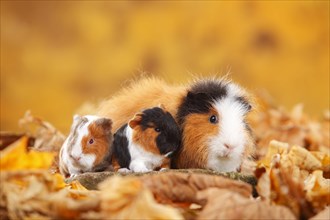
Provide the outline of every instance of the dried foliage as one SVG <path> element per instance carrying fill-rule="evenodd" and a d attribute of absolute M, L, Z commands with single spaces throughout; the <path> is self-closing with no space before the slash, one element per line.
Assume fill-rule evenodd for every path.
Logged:
<path fill-rule="evenodd" d="M 261 158 L 266 155 L 268 149 L 268 145 L 271 140 L 276 140 L 287 143 L 291 145 L 297 145 L 311 151 L 319 151 L 328 153 L 330 148 L 330 120 L 328 111 L 325 113 L 323 119 L 318 121 L 311 118 L 303 112 L 303 105 L 300 104 L 294 107 L 290 113 L 283 108 L 274 106 L 269 99 L 264 98 L 259 100 L 261 110 L 252 115 L 251 122 L 256 138 L 257 144 L 257 158 Z"/>
<path fill-rule="evenodd" d="M 276 205 L 270 205 L 269 203 L 247 197 L 245 197 L 238 193 L 228 189 L 222 189 L 212 188 L 205 191 L 198 192 L 197 197 L 206 204 L 202 211 L 200 213 L 197 219 L 295 219 L 295 217 L 289 209 L 285 207 Z"/>
<path fill-rule="evenodd" d="M 272 107 L 264 101 L 263 110 L 251 118 L 256 135 L 258 151 L 255 174 L 258 181 L 257 189 L 258 195 L 257 199 L 252 197 L 252 186 L 247 183 L 216 175 L 208 175 L 191 171 L 186 173 L 169 171 L 140 176 L 113 176 L 108 178 L 99 185 L 97 190 L 88 190 L 76 180 L 66 184 L 61 175 L 50 172 L 50 168 L 56 166 L 56 155 L 63 137 L 52 125 L 37 118 L 28 113 L 21 122 L 25 125 L 32 124 L 37 125 L 37 129 L 33 130 L 28 126 L 27 134 L 0 151 L 1 182 L 0 189 L 0 219 L 7 219 L 188 219 L 325 219 L 329 219 L 330 189 L 329 175 L 330 171 L 329 136 L 329 118 L 319 121 L 313 120 L 303 113 L 301 107 L 296 107 L 293 112 L 289 113 L 282 109 Z M 35 139 L 34 146 L 29 142 L 31 138 Z M 16 140 L 20 136 L 16 136 L 10 140 Z M 283 141 L 269 141 L 275 139 Z"/>
<path fill-rule="evenodd" d="M 24 128 L 26 134 L 34 138 L 34 141 L 33 148 L 40 151 L 47 151 L 58 152 L 60 149 L 65 140 L 65 136 L 52 125 L 50 123 L 32 115 L 30 111 L 27 111 L 22 119 L 19 120 L 19 123 L 20 127 Z"/>
<path fill-rule="evenodd" d="M 323 171 L 328 170 L 330 165 L 329 160 L 317 159 L 312 153 L 301 147 L 295 146 L 291 147 L 287 144 L 275 141 L 271 141 L 267 155 L 263 160 L 259 162 L 256 172 L 259 179 L 257 189 L 262 199 L 273 203 L 287 206 L 294 212 L 297 217 L 303 218 L 307 218 L 312 216 L 330 204 L 330 180 L 323 177 Z M 324 158 L 328 158 L 330 155 L 323 154 Z"/>

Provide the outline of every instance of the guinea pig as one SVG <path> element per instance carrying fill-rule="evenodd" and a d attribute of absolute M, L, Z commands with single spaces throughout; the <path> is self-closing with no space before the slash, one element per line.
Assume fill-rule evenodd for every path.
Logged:
<path fill-rule="evenodd" d="M 62 175 L 66 177 L 73 176 L 86 172 L 96 172 L 111 169 L 112 144 L 113 138 L 111 130 L 112 126 L 112 122 L 110 119 L 96 116 L 88 115 L 84 116 L 74 115 L 73 122 L 70 133 L 63 144 L 59 154 L 59 168 Z"/>
<path fill-rule="evenodd" d="M 181 125 L 183 136 L 183 146 L 177 157 L 176 165 L 181 168 L 205 168 L 223 172 L 238 171 L 244 159 L 248 157 L 252 154 L 254 144 L 251 130 L 246 120 L 246 115 L 250 112 L 252 107 L 248 100 L 247 96 L 243 89 L 231 82 L 220 80 L 201 80 L 192 84 L 188 90 L 186 95 L 178 107 L 176 116 L 179 124 Z"/>
<path fill-rule="evenodd" d="M 122 172 L 127 172 L 131 171 L 136 172 L 146 172 L 156 170 L 162 170 L 170 167 L 170 159 L 174 152 L 179 148 L 181 140 L 180 130 L 176 122 L 170 113 L 166 111 L 163 107 L 155 107 L 153 108 L 147 109 L 135 115 L 128 123 L 124 125 L 114 134 L 113 151 L 113 157 L 112 162 L 114 170 Z"/>
<path fill-rule="evenodd" d="M 247 121 L 247 117 L 252 108 L 250 95 L 242 88 L 236 84 L 223 78 L 218 78 L 198 79 L 186 85 L 174 86 L 170 85 L 159 79 L 153 78 L 148 78 L 135 82 L 108 100 L 102 101 L 96 113 L 105 117 L 111 117 L 114 121 L 114 129 L 118 129 L 131 118 L 138 109 L 148 108 L 155 106 L 159 103 L 163 103 L 167 109 L 174 117 L 180 128 L 182 136 L 182 143 L 180 148 L 174 156 L 172 166 L 174 168 L 199 168 L 210 169 L 221 172 L 227 172 L 240 170 L 242 162 L 249 159 L 253 153 L 254 149 L 254 142 L 252 133 Z"/>

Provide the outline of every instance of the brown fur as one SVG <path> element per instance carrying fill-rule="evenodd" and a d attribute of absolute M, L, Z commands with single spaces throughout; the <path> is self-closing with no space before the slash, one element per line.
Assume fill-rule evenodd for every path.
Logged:
<path fill-rule="evenodd" d="M 171 162 L 170 164 L 170 158 L 166 158 L 168 157 L 164 158 L 163 162 L 159 169 L 159 171 L 162 167 L 163 168 L 169 169 L 170 167 Z"/>
<path fill-rule="evenodd" d="M 83 137 L 81 145 L 82 145 L 82 150 L 84 154 L 95 154 L 96 158 L 94 164 L 95 165 L 99 164 L 103 161 L 104 157 L 108 155 L 108 148 L 109 144 L 107 140 L 109 139 L 105 137 L 107 135 L 103 128 L 102 127 L 95 124 L 95 123 L 96 122 L 92 123 L 88 126 L 89 133 L 88 135 Z M 89 142 L 90 138 L 91 139 L 95 140 L 93 144 L 89 144 Z"/>
<path fill-rule="evenodd" d="M 155 78 L 149 78 L 140 80 L 132 84 L 128 88 L 124 89 L 119 93 L 110 99 L 103 102 L 101 104 L 97 111 L 97 115 L 102 116 L 113 119 L 113 126 L 112 131 L 115 131 L 130 120 L 133 117 L 135 113 L 144 109 L 151 108 L 157 106 L 161 103 L 165 105 L 167 110 L 174 116 L 176 115 L 178 107 L 181 102 L 182 98 L 186 95 L 186 88 L 183 86 L 171 86 L 167 84 L 163 81 Z"/>
<path fill-rule="evenodd" d="M 219 127 L 218 124 L 212 125 L 209 121 L 209 117 L 214 114 L 217 114 L 215 110 L 211 109 L 210 113 L 206 114 L 194 114 L 188 115 L 184 123 L 185 123 L 183 134 L 183 145 L 185 146 L 181 151 L 177 159 L 176 163 L 179 168 L 205 168 L 207 163 L 208 154 L 207 139 L 212 136 L 218 134 Z"/>

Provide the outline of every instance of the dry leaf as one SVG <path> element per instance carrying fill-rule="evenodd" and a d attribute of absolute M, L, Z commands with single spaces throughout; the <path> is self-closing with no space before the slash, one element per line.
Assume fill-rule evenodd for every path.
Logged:
<path fill-rule="evenodd" d="M 179 211 L 175 209 L 168 206 L 158 204 L 154 199 L 152 194 L 142 183 L 139 178 L 133 177 L 120 177 L 116 176 L 108 179 L 100 184 L 101 196 L 101 208 L 103 215 L 108 219 L 169 219 L 183 219 Z"/>
<path fill-rule="evenodd" d="M 248 197 L 252 194 L 252 188 L 249 184 L 239 181 L 233 180 L 220 176 L 198 174 L 180 173 L 161 173 L 157 175 L 142 176 L 141 180 L 153 193 L 158 202 L 165 203 L 170 203 L 177 202 L 190 204 L 191 203 L 197 203 L 196 194 L 198 191 L 206 189 L 211 187 L 224 188 L 231 190 L 240 194 L 243 196 Z"/>
<path fill-rule="evenodd" d="M 322 165 L 321 161 L 320 161 L 312 154 L 307 150 L 301 147 L 297 146 L 292 146 L 288 154 L 288 158 L 292 161 L 293 165 L 295 165 L 302 169 L 308 170 L 310 171 L 318 169 L 321 169 Z"/>
<path fill-rule="evenodd" d="M 59 152 L 60 149 L 65 140 L 65 136 L 52 125 L 48 122 L 41 119 L 32 115 L 30 111 L 27 111 L 22 119 L 19 120 L 19 125 L 25 129 L 26 134 L 30 136 L 35 138 L 34 146 L 33 147 L 37 150 L 42 151 L 46 151 Z"/>
<path fill-rule="evenodd" d="M 25 136 L 20 139 L 12 144 L 2 151 L 0 153 L 0 164 L 1 170 L 14 170 L 37 169 L 48 169 L 51 165 L 53 161 L 54 157 L 54 153 L 46 152 L 39 152 L 32 150 L 28 151 L 27 146 L 28 138 Z"/>
<path fill-rule="evenodd" d="M 238 193 L 231 191 L 227 189 L 222 189 L 210 188 L 203 191 L 198 192 L 197 196 L 200 201 L 206 203 L 203 209 L 199 214 L 197 219 L 296 219 L 290 210 L 284 206 L 270 205 L 267 202 L 255 200 L 255 199 L 245 197 Z"/>

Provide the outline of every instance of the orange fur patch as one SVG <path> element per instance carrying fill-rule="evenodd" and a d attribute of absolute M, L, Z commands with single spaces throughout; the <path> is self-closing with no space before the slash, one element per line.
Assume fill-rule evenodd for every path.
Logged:
<path fill-rule="evenodd" d="M 116 159 L 115 155 L 112 155 L 112 160 L 111 160 L 114 171 L 116 171 L 117 173 L 118 169 L 120 169 L 121 168 L 119 163 L 118 162 L 117 157 Z"/>
<path fill-rule="evenodd" d="M 154 78 L 148 78 L 146 79 L 138 80 L 126 88 L 122 90 L 117 94 L 110 99 L 102 102 L 96 113 L 96 115 L 107 117 L 112 119 L 113 123 L 112 131 L 115 131 L 132 119 L 136 112 L 140 111 L 143 109 L 151 108 L 159 105 L 160 103 L 164 105 L 167 111 L 171 113 L 174 117 L 176 115 L 178 107 L 185 96 L 187 92 L 186 87 L 182 86 L 173 86 L 169 85 L 162 80 Z"/>
<path fill-rule="evenodd" d="M 191 114 L 187 116 L 184 123 L 183 138 L 183 145 L 176 162 L 178 168 L 206 168 L 208 155 L 208 148 L 207 143 L 209 138 L 219 133 L 219 124 L 214 124 L 210 123 L 209 119 L 211 115 L 218 115 L 215 109 L 211 109 L 209 113 L 205 114 Z"/>
<path fill-rule="evenodd" d="M 144 132 L 140 126 L 136 126 L 133 130 L 133 141 L 138 144 L 148 152 L 159 155 L 161 155 L 156 143 L 156 139 L 158 135 L 158 132 L 155 131 L 153 127 L 145 129 Z"/>
<path fill-rule="evenodd" d="M 82 150 L 84 154 L 92 154 L 96 155 L 96 159 L 95 160 L 94 165 L 100 164 L 107 155 L 108 155 L 109 151 L 110 144 L 104 130 L 101 126 L 96 125 L 95 123 L 91 123 L 88 127 L 89 133 L 88 135 L 83 137 L 81 145 L 82 145 Z M 91 139 L 95 140 L 93 144 L 89 144 L 89 142 L 90 138 Z"/>
<path fill-rule="evenodd" d="M 169 169 L 171 164 L 170 163 L 171 159 L 170 161 L 170 158 L 165 157 L 162 164 L 159 169 L 159 171 L 162 167 L 163 168 Z"/>

